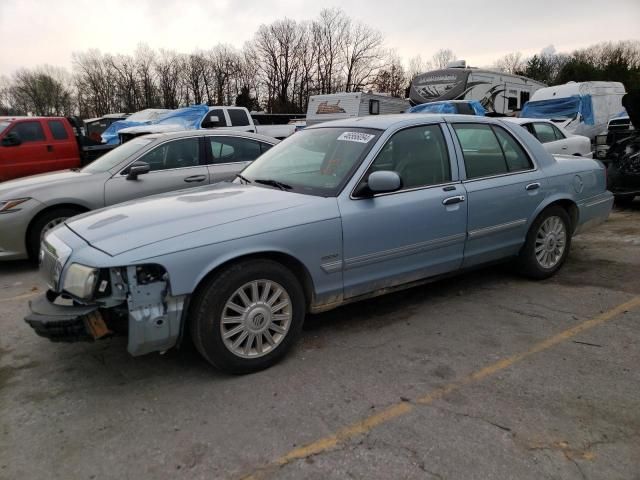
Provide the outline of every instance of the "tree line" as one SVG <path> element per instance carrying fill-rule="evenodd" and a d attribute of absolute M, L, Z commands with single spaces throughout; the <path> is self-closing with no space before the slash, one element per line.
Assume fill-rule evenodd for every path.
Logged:
<path fill-rule="evenodd" d="M 32 114 L 41 115 L 79 115 L 84 118 L 117 112 L 133 112 L 148 108 L 175 108 L 196 104 L 244 106 L 251 110 L 265 110 L 272 113 L 304 113 L 310 95 L 341 92 L 368 91 L 385 92 L 397 97 L 406 97 L 411 79 L 417 74 L 444 67 L 457 56 L 450 49 L 441 49 L 427 59 L 417 56 L 404 61 L 393 49 L 387 48 L 381 32 L 346 15 L 340 8 L 321 10 L 317 18 L 309 21 L 297 21 L 285 18 L 259 27 L 250 41 L 240 48 L 224 44 L 186 54 L 168 50 L 155 50 L 140 44 L 132 55 L 114 54 L 91 50 L 72 53 L 72 71 L 50 66 L 19 69 L 9 77 L 0 77 L 0 115 Z M 640 41 L 600 44 L 568 54 L 558 53 L 551 47 L 527 59 L 518 52 L 509 54 L 493 63 L 492 68 L 529 77 L 551 85 L 574 81 L 603 80 L 622 81 L 628 89 L 640 88 Z"/>

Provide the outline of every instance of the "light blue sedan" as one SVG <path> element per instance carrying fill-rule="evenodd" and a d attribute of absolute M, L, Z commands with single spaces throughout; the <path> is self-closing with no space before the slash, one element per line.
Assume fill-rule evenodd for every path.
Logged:
<path fill-rule="evenodd" d="M 267 152 L 242 172 L 233 182 L 149 197 L 71 218 L 47 235 L 40 254 L 42 271 L 51 287 L 46 296 L 31 303 L 31 313 L 25 318 L 38 334 L 58 341 L 91 340 L 124 333 L 128 335 L 128 351 L 134 355 L 171 349 L 188 333 L 205 359 L 226 372 L 243 373 L 264 369 L 283 357 L 299 336 L 306 313 L 326 311 L 346 303 L 414 285 L 491 262 L 514 258 L 523 274 L 538 280 L 554 274 L 567 258 L 573 234 L 607 220 L 614 197 L 606 190 L 605 169 L 598 161 L 584 158 L 551 156 L 535 138 L 519 126 L 496 119 L 469 116 L 416 114 L 367 117 L 327 123 L 303 130 Z"/>

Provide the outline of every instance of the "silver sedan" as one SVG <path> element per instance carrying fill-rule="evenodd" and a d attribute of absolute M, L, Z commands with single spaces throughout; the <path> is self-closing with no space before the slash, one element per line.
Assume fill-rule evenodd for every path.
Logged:
<path fill-rule="evenodd" d="M 251 133 L 228 131 L 203 132 L 186 131 L 152 135 L 136 138 L 118 147 L 82 169 L 56 172 L 0 183 L 0 260 L 35 258 L 43 235 L 67 218 L 89 211 L 144 196 L 209 184 L 231 179 L 255 159 L 279 141 L 275 139 Z"/>

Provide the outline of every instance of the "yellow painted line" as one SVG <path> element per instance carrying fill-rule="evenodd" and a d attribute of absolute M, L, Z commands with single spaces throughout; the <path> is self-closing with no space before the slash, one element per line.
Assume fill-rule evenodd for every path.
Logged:
<path fill-rule="evenodd" d="M 35 291 L 37 292 L 32 292 L 12 297 L 4 298 L 0 298 L 0 303 L 7 302 L 16 301 L 26 299 L 40 294 L 41 292 L 39 291 Z"/>
<path fill-rule="evenodd" d="M 270 463 L 259 468 L 252 473 L 241 478 L 245 480 L 259 480 L 265 478 L 279 468 L 296 460 L 303 459 L 332 449 L 350 439 L 368 432 L 380 425 L 407 414 L 415 408 L 414 404 L 419 405 L 427 405 L 467 385 L 478 382 L 523 360 L 537 353 L 544 351 L 581 333 L 611 320 L 620 315 L 636 308 L 640 307 L 640 297 L 636 297 L 631 300 L 615 307 L 594 317 L 544 340 L 534 345 L 526 351 L 507 357 L 470 374 L 463 378 L 438 388 L 430 393 L 416 399 L 414 403 L 402 402 L 394 404 L 377 413 L 358 421 L 339 430 L 335 433 L 298 448 L 292 450 Z"/>

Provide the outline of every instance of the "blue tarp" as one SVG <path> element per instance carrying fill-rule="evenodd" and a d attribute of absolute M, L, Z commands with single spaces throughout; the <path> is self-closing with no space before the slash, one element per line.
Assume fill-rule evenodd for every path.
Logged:
<path fill-rule="evenodd" d="M 209 107 L 206 105 L 196 105 L 179 109 L 172 111 L 164 115 L 151 124 L 164 124 L 179 125 L 186 130 L 195 129 L 199 128 L 202 120 L 209 111 Z"/>
<path fill-rule="evenodd" d="M 523 118 L 542 118 L 546 119 L 559 118 L 574 118 L 577 114 L 581 115 L 583 123 L 587 125 L 595 125 L 591 95 L 574 95 L 569 97 L 527 102 L 524 106 L 520 116 Z"/>
<path fill-rule="evenodd" d="M 153 121 L 138 122 L 134 121 L 124 120 L 117 121 L 111 124 L 102 134 L 103 142 L 111 145 L 119 143 L 119 139 L 118 132 L 125 128 L 146 125 L 165 124 L 178 125 L 183 129 L 187 130 L 199 128 L 202 120 L 209 110 L 209 107 L 205 105 L 196 105 L 174 110 L 173 110 L 159 117 Z"/>
<path fill-rule="evenodd" d="M 417 105 L 408 110 L 407 113 L 431 113 L 454 114 L 458 113 L 455 104 L 457 102 L 443 101 L 439 101 L 437 102 L 433 102 Z M 487 113 L 485 109 L 478 101 L 472 100 L 468 102 L 470 106 L 474 111 L 476 116 L 483 116 Z"/>
<path fill-rule="evenodd" d="M 148 124 L 150 122 L 140 122 L 125 120 L 119 120 L 114 122 L 106 129 L 101 134 L 103 142 L 110 145 L 114 145 L 119 143 L 118 132 L 123 129 L 126 128 Z"/>

